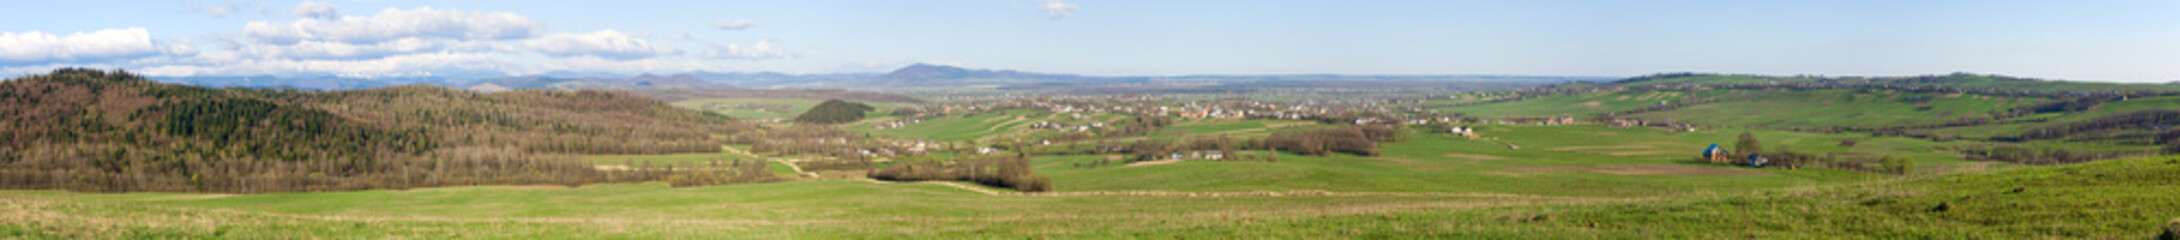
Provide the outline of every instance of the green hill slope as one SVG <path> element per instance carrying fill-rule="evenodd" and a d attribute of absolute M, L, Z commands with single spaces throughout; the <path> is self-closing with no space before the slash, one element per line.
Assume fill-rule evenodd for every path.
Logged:
<path fill-rule="evenodd" d="M 2180 155 L 2095 162 L 2067 166 L 2039 167 L 1803 189 L 1646 202 L 1575 206 L 1540 206 L 1451 213 L 1417 213 L 1309 221 L 1313 224 L 1364 226 L 1359 232 L 1369 233 L 1462 236 L 1493 235 L 1534 237 L 1605 238 L 1832 238 L 1844 237 L 1896 238 L 1995 238 L 2146 239 L 2159 233 L 2160 226 L 2180 216 L 2180 192 L 2180 159 Z M 1401 219 L 1400 223 L 1386 224 L 1381 219 Z"/>
<path fill-rule="evenodd" d="M 1927 138 L 1944 141 L 1967 139 L 2008 143 L 2057 144 L 2101 150 L 2150 151 L 2159 131 L 2180 125 L 2180 119 L 2149 117 L 2161 111 L 2180 111 L 2180 84 L 2134 84 L 2056 81 L 1989 75 L 1961 74 L 1901 77 L 1827 77 L 1694 74 L 1659 74 L 1606 83 L 1569 84 L 1493 94 L 1499 97 L 1489 100 L 1444 99 L 1436 101 L 1432 111 L 1490 118 L 1524 118 L 1570 116 L 1601 121 L 1613 119 L 1637 119 L 1655 122 L 1667 121 L 1713 127 L 1739 127 L 1815 131 L 1836 130 Z"/>

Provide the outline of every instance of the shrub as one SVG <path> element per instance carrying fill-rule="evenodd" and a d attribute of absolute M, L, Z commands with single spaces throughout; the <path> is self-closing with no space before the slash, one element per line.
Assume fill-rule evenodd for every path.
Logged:
<path fill-rule="evenodd" d="M 1913 161 L 1911 158 L 1903 157 L 1898 157 L 1890 155 L 1887 155 L 1879 159 L 1879 168 L 1888 173 L 1904 175 L 1909 174 L 1913 167 Z"/>
<path fill-rule="evenodd" d="M 1342 152 L 1370 156 L 1375 156 L 1379 154 L 1375 141 L 1360 127 L 1345 127 L 1325 128 L 1306 130 L 1277 132 L 1268 137 L 1265 142 L 1270 147 L 1306 155 L 1327 155 L 1333 152 Z"/>
<path fill-rule="evenodd" d="M 2157 239 L 2164 240 L 2180 240 L 2180 218 L 2176 218 L 2164 226 L 2163 232 L 2159 235 Z"/>
<path fill-rule="evenodd" d="M 1008 184 L 1017 190 L 1024 192 L 1041 192 L 1050 191 L 1052 188 L 1052 183 L 1050 178 L 1043 175 L 1032 174 L 1020 177 L 1012 178 L 1016 182 Z"/>
<path fill-rule="evenodd" d="M 889 181 L 967 181 L 989 186 L 1014 189 L 1026 192 L 1046 191 L 1051 189 L 1050 179 L 1041 175 L 1034 174 L 1027 159 L 1015 156 L 988 156 L 977 158 L 948 161 L 928 161 L 918 162 L 900 161 L 878 170 L 870 172 L 867 176 L 873 179 Z"/>
<path fill-rule="evenodd" d="M 1758 139 L 1750 132 L 1743 132 L 1739 134 L 1736 144 L 1734 152 L 1746 154 L 1747 153 L 1757 153 L 1762 152 L 1762 148 Z"/>
<path fill-rule="evenodd" d="M 2001 146 L 1999 147 L 1990 147 L 1972 148 L 1961 151 L 1968 160 L 1985 161 L 1997 161 L 2031 165 L 2042 165 L 2069 164 L 2133 156 L 2142 153 L 2129 151 L 2085 151 L 2069 150 L 2062 148 L 2046 148 L 2041 150 L 2010 146 Z M 2166 146 L 2166 151 L 2173 151 L 2172 146 Z"/>

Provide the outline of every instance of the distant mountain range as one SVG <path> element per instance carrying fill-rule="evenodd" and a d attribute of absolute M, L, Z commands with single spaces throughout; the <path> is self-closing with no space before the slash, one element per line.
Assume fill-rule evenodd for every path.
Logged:
<path fill-rule="evenodd" d="M 1093 76 L 1028 72 L 1011 70 L 969 69 L 955 66 L 918 63 L 885 73 L 791 74 L 772 72 L 737 72 L 733 73 L 691 72 L 667 75 L 641 74 L 632 76 L 594 73 L 576 73 L 566 72 L 526 76 L 488 76 L 472 74 L 467 77 L 350 78 L 327 76 L 286 77 L 270 76 L 221 76 L 151 77 L 159 81 L 213 87 L 247 87 L 337 90 L 420 84 L 482 90 L 515 89 L 604 89 L 627 90 L 746 88 L 826 88 L 876 90 L 911 88 L 936 88 L 978 86 L 1027 88 L 1066 86 L 1172 83 L 1199 84 L 1233 84 L 1275 82 L 1449 82 L 1508 81 L 1543 84 L 1583 81 L 1607 81 L 1619 78 L 1612 77 L 1526 76 L 1484 75 L 1344 75 L 1322 74 L 1292 75 L 1195 75 L 1173 76 Z"/>

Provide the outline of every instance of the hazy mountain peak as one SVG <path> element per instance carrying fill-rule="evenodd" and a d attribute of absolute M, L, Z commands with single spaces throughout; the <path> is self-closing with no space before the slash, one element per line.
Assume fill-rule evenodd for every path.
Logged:
<path fill-rule="evenodd" d="M 950 65 L 944 65 L 921 63 L 918 63 L 895 70 L 881 77 L 892 79 L 951 79 L 964 78 L 987 77 L 994 73 L 989 70 L 972 70 Z"/>

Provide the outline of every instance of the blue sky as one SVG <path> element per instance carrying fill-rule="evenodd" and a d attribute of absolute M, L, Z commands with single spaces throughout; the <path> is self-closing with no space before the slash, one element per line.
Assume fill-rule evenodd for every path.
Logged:
<path fill-rule="evenodd" d="M 11 1 L 0 16 L 0 74 L 16 75 L 65 66 L 121 68 L 158 75 L 336 75 L 358 77 L 422 76 L 473 73 L 525 75 L 552 72 L 669 73 L 691 71 L 771 71 L 795 73 L 879 72 L 918 62 L 1043 72 L 1117 75 L 1342 73 L 1346 74 L 1490 74 L 1623 76 L 1680 71 L 1773 74 L 1877 75 L 1939 74 L 1960 71 L 2078 80 L 2162 82 L 2180 78 L 2180 1 L 1117 1 L 1083 0 L 892 1 L 465 1 L 338 0 L 322 1 Z"/>

